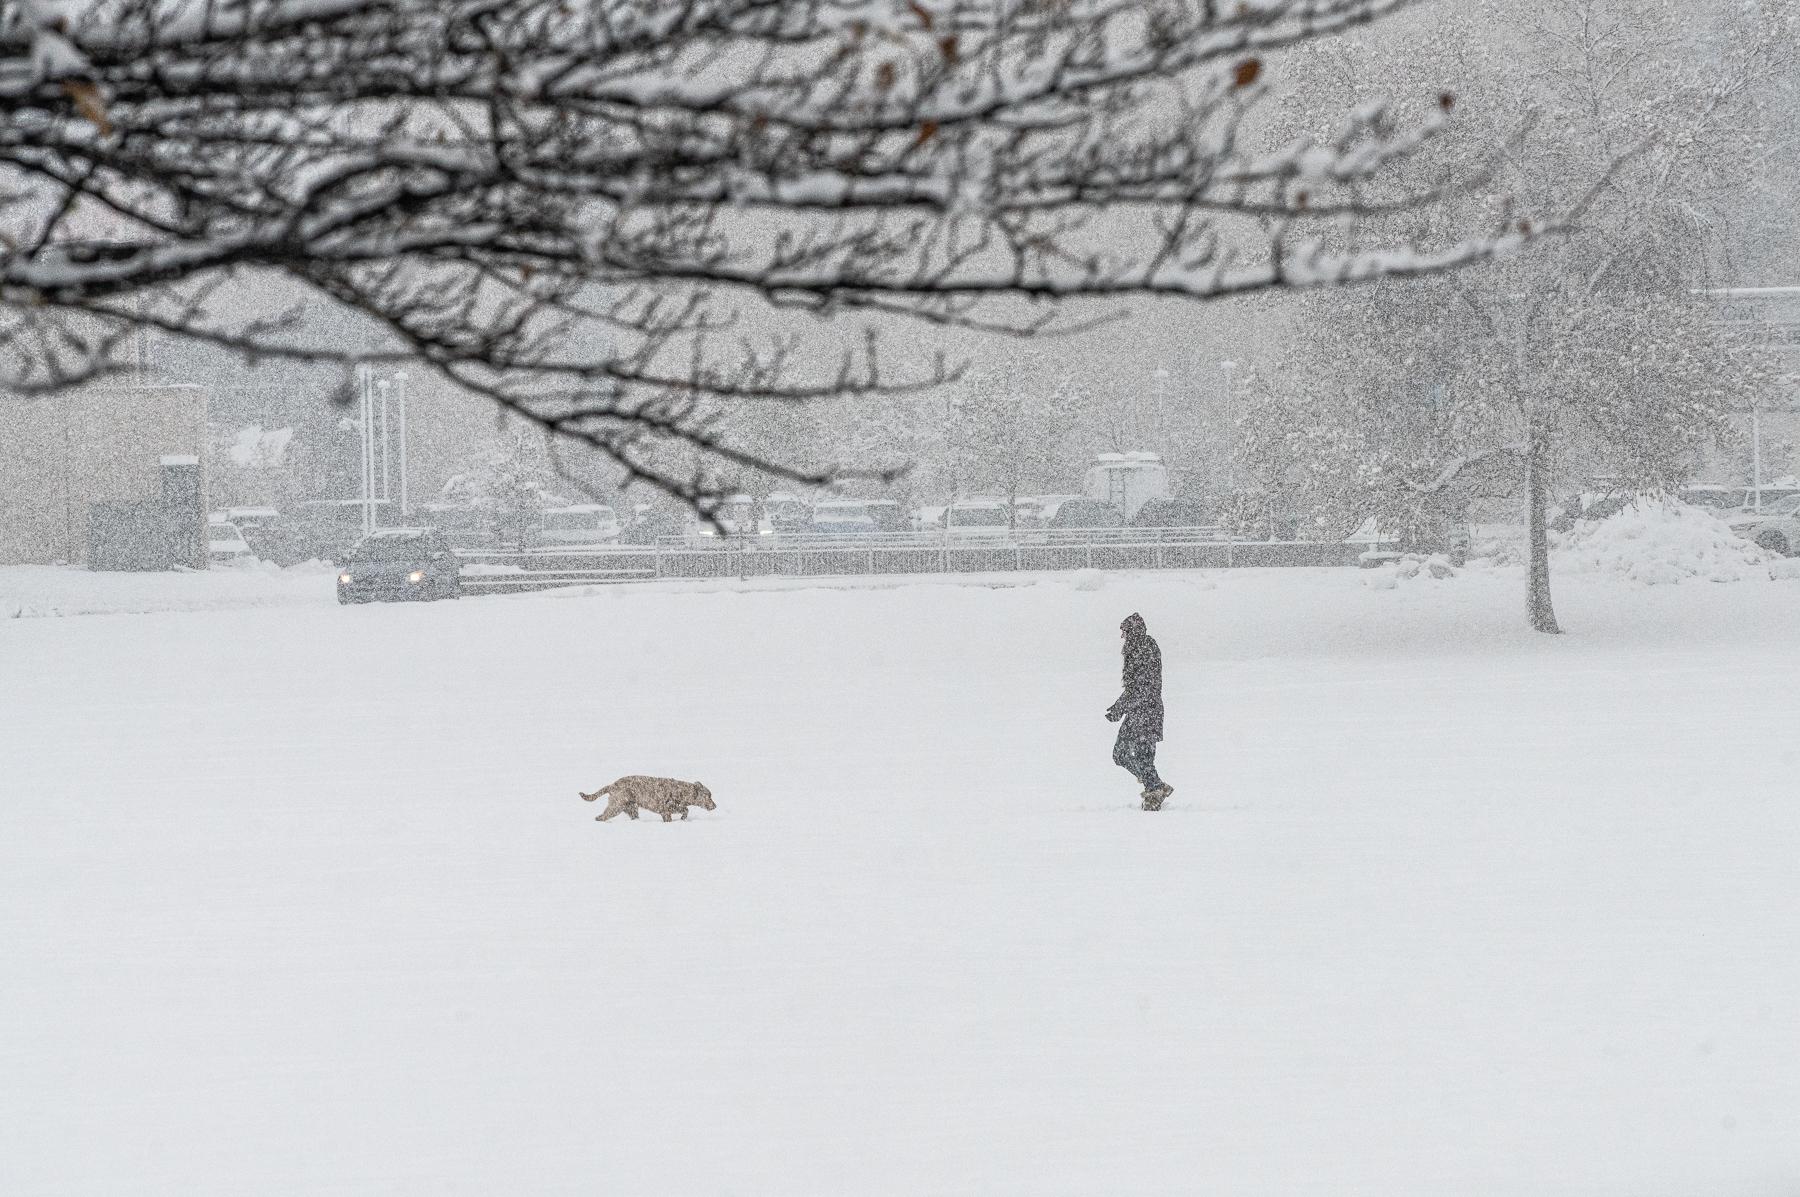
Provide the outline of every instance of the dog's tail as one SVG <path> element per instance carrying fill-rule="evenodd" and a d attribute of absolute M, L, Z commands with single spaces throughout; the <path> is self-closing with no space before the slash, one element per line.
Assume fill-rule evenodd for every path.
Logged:
<path fill-rule="evenodd" d="M 596 800 L 602 795 L 609 793 L 610 789 L 610 784 L 600 788 L 591 794 L 587 793 L 581 793 L 580 796 L 583 800 L 591 802 Z"/>

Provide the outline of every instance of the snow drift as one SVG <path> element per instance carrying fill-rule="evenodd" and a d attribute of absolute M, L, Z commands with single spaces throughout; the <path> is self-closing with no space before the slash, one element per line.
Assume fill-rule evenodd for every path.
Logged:
<path fill-rule="evenodd" d="M 1728 582 L 1770 577 L 1778 558 L 1732 532 L 1726 524 L 1696 508 L 1667 499 L 1643 498 L 1607 520 L 1578 522 L 1569 533 L 1552 533 L 1553 567 L 1559 571 L 1612 575 L 1646 585 L 1671 584 L 1689 580 Z"/>

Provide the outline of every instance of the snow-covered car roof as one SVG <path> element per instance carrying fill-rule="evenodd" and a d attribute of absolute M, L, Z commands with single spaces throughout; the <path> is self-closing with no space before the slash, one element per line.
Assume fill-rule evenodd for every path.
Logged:
<path fill-rule="evenodd" d="M 363 539 L 368 540 L 407 539 L 422 537 L 434 533 L 435 529 L 427 527 L 409 527 L 376 530 Z"/>

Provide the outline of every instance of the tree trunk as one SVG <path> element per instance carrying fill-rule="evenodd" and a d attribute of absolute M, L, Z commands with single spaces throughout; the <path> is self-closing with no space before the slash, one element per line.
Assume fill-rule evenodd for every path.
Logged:
<path fill-rule="evenodd" d="M 1528 495 L 1528 616 L 1533 630 L 1550 634 L 1560 634 L 1551 599 L 1547 527 L 1549 439 L 1545 431 L 1535 428 L 1531 434 L 1527 453 Z"/>

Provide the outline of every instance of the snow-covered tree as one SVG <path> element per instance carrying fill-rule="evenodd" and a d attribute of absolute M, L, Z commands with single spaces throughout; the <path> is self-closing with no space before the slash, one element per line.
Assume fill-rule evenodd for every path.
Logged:
<path fill-rule="evenodd" d="M 1023 334 L 1083 322 L 1124 297 L 1206 298 L 1442 271 L 1505 252 L 1561 219 L 1554 211 L 1523 227 L 1510 211 L 1436 222 L 1429 237 L 1376 229 L 1371 215 L 1441 206 L 1466 180 L 1405 187 L 1397 175 L 1452 122 L 1436 109 L 1408 122 L 1358 111 L 1321 136 L 1263 155 L 1244 140 L 1289 51 L 1342 30 L 1383 22 L 1418 0 L 1121 3 L 1116 0 L 703 0 L 207 0 L 15 0 L 0 15 L 0 387 L 42 391 L 119 368 L 138 327 L 268 360 L 338 363 L 403 358 L 552 432 L 608 454 L 630 475 L 697 502 L 745 468 L 816 482 L 824 472 L 746 449 L 721 432 L 720 405 L 919 392 L 954 373 L 942 357 L 894 364 L 859 332 L 892 323 Z"/>
<path fill-rule="evenodd" d="M 512 428 L 504 431 L 500 443 L 480 464 L 469 470 L 452 476 L 443 486 L 442 500 L 475 508 L 500 545 L 518 548 L 528 547 L 535 530 L 541 522 L 541 512 L 555 500 L 551 489 L 557 480 L 540 430 L 533 428 Z"/>
<path fill-rule="evenodd" d="M 972 379 L 961 402 L 955 407 L 952 428 L 953 450 L 958 459 L 956 473 L 966 490 L 982 489 L 1008 500 L 1009 519 L 1016 517 L 1016 501 L 1020 496 L 1052 489 L 1067 472 L 1068 447 L 1079 418 L 1076 396 L 1067 389 L 1054 387 L 1037 390 L 1023 383 L 1016 358 L 1006 357 L 993 368 Z"/>
<path fill-rule="evenodd" d="M 1765 383 L 1758 360 L 1713 327 L 1706 302 L 1693 294 L 1711 262 L 1707 214 L 1746 167 L 1740 119 L 1757 85 L 1790 61 L 1791 45 L 1761 29 L 1726 53 L 1736 66 L 1727 79 L 1710 70 L 1681 9 L 1653 0 L 1563 0 L 1527 10 L 1448 11 L 1438 20 L 1432 55 L 1403 60 L 1369 47 L 1337 51 L 1385 62 L 1336 73 L 1351 82 L 1387 71 L 1461 78 L 1465 89 L 1441 102 L 1478 113 L 1468 124 L 1503 127 L 1521 95 L 1535 103 L 1508 163 L 1493 179 L 1496 204 L 1511 196 L 1583 207 L 1584 230 L 1532 255 L 1402 288 L 1383 286 L 1302 302 L 1293 352 L 1257 377 L 1258 411 L 1247 421 L 1238 457 L 1260 493 L 1341 528 L 1373 515 L 1394 529 L 1444 522 L 1484 493 L 1522 497 L 1529 531 L 1528 616 L 1536 630 L 1558 631 L 1550 594 L 1546 510 L 1555 487 L 1600 473 L 1644 489 L 1668 486 L 1685 476 L 1702 444 L 1722 431 L 1726 412 Z M 1449 141 L 1444 170 L 1475 148 Z M 1519 53 L 1499 56 L 1482 50 L 1511 43 Z"/>

